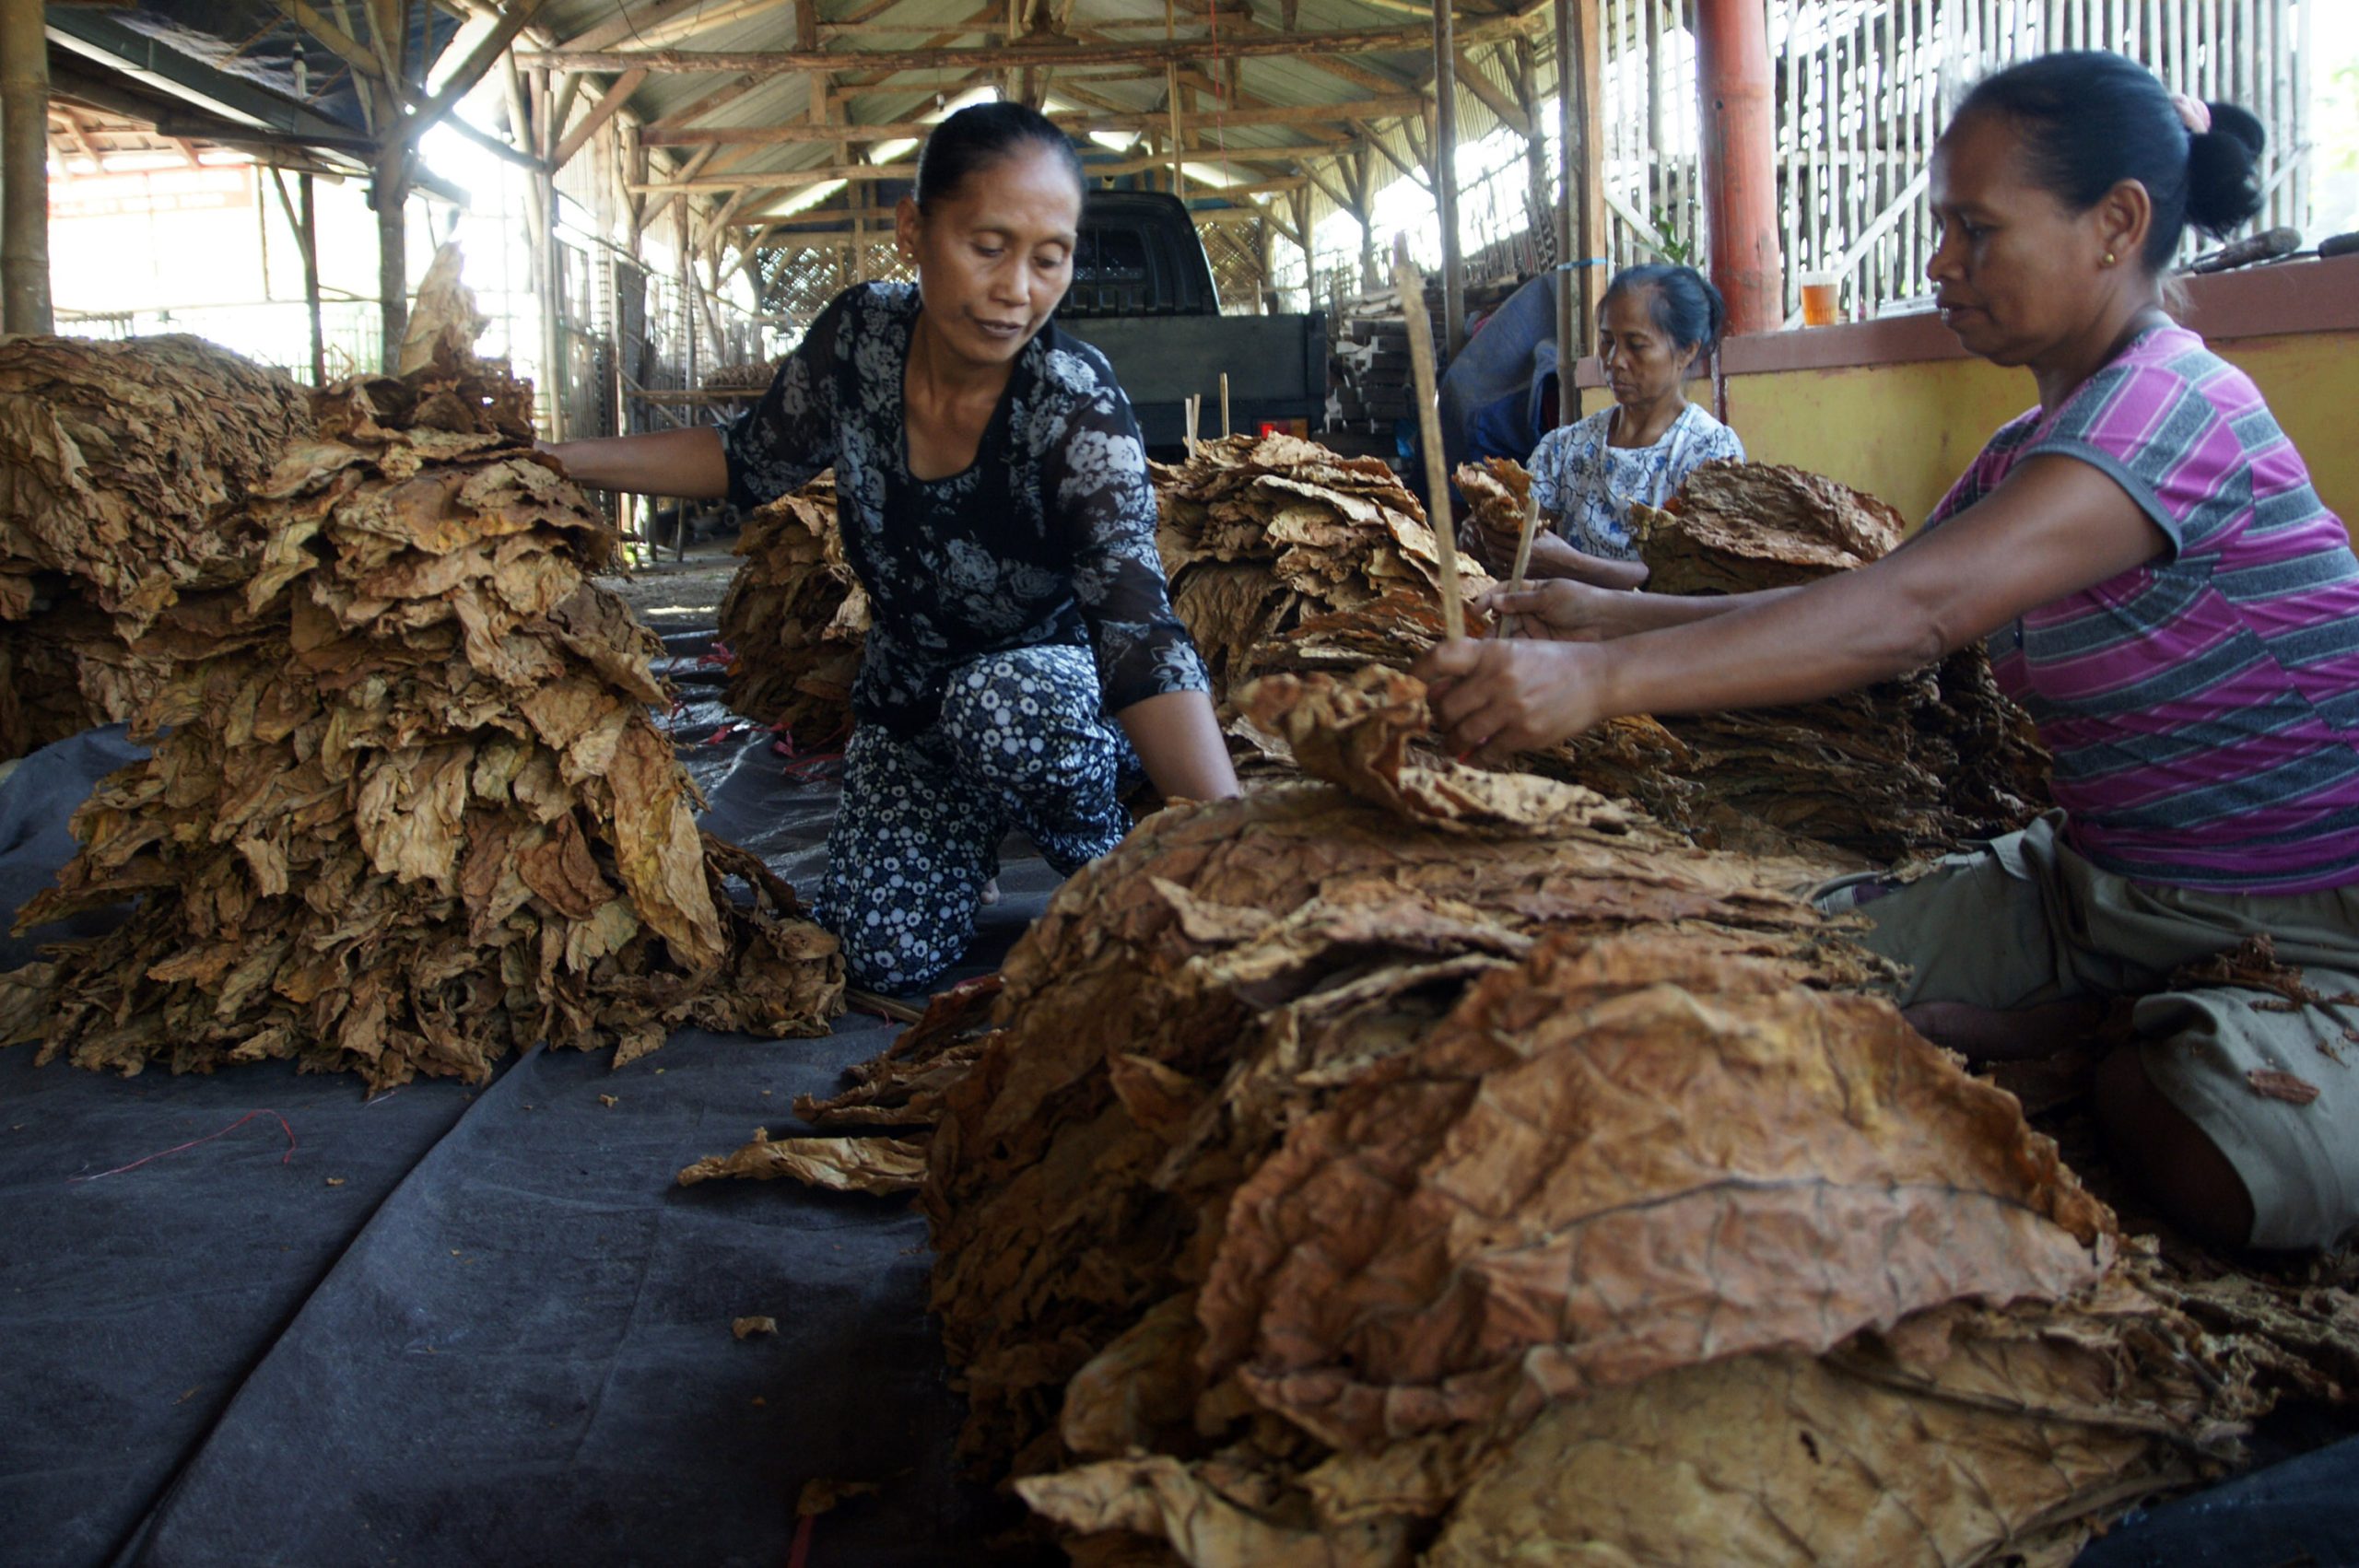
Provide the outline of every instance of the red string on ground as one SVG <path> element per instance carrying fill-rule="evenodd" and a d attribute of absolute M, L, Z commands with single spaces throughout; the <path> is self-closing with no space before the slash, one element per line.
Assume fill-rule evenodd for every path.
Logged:
<path fill-rule="evenodd" d="M 278 1120 L 288 1139 L 288 1148 L 281 1161 L 282 1165 L 290 1163 L 297 1145 L 297 1140 L 284 1116 L 272 1109 L 264 1108 L 252 1111 L 215 1133 L 164 1150 L 121 1166 L 91 1175 L 68 1176 L 68 1182 L 85 1182 L 129 1171 L 170 1154 L 179 1153 L 221 1137 L 258 1117 L 270 1116 Z"/>

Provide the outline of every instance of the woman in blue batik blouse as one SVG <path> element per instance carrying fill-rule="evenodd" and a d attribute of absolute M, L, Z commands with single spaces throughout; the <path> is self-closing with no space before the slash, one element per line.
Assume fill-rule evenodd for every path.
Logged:
<path fill-rule="evenodd" d="M 1696 467 L 1715 460 L 1744 461 L 1743 447 L 1732 430 L 1684 397 L 1684 380 L 1709 357 L 1726 321 L 1726 307 L 1717 289 L 1691 266 L 1653 264 L 1625 268 L 1613 277 L 1599 308 L 1598 357 L 1613 402 L 1606 408 L 1543 436 L 1526 464 L 1547 531 L 1536 537 L 1527 576 L 1536 579 L 1565 578 L 1609 588 L 1637 588 L 1648 576 L 1628 528 L 1631 503 L 1659 507 L 1680 488 Z M 1512 564 L 1518 539 L 1504 532 L 1483 541 L 1485 556 L 1503 572 Z"/>
<path fill-rule="evenodd" d="M 1211 799 L 1238 791 L 1199 655 L 1172 609 L 1155 542 L 1155 507 L 1135 419 L 1105 358 L 1049 323 L 1070 282 L 1085 188 L 1080 162 L 1066 136 L 1033 110 L 995 102 L 962 110 L 934 129 L 921 157 L 916 193 L 899 204 L 897 240 L 918 284 L 863 284 L 840 294 L 816 321 L 759 403 L 733 426 L 550 446 L 579 482 L 629 492 L 766 503 L 833 466 L 846 555 L 872 600 L 874 616 L 855 686 L 843 794 L 814 913 L 840 940 L 853 983 L 893 991 L 923 988 L 961 957 L 1007 827 L 1022 826 L 1061 874 L 1112 848 L 1129 826 L 1117 788 L 1142 769 L 1167 798 Z"/>

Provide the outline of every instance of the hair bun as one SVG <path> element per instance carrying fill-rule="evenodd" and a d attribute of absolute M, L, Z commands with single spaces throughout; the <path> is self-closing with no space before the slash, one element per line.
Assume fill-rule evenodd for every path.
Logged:
<path fill-rule="evenodd" d="M 2265 199 L 2259 178 L 2258 160 L 2266 144 L 2266 132 L 2259 119 L 2242 107 L 2227 103 L 2209 103 L 2212 129 L 2189 135 L 2187 217 L 2197 228 L 2221 239 L 2256 214 Z"/>
<path fill-rule="evenodd" d="M 2249 111 L 2236 104 L 2223 102 L 2208 102 L 2204 105 L 2212 119 L 2207 135 L 2230 136 L 2244 146 L 2253 158 L 2259 158 L 2266 149 L 2267 133 L 2262 122 Z"/>

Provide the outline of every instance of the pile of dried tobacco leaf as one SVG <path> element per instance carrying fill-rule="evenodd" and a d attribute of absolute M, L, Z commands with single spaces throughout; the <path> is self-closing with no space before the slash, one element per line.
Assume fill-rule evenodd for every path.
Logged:
<path fill-rule="evenodd" d="M 2026 714 L 1999 692 L 1978 644 L 1922 670 L 1854 692 L 1797 707 L 1618 720 L 1526 765 L 1634 800 L 1705 846 L 1786 853 L 1806 839 L 1876 863 L 1942 852 L 1966 839 L 1993 837 L 2020 826 L 2047 804 L 2048 761 Z M 1700 467 L 1665 509 L 1633 509 L 1650 592 L 1744 592 L 1798 583 L 1872 561 L 1900 543 L 1902 521 L 1884 503 L 1820 475 L 1777 464 L 1716 462 Z M 1526 476 L 1514 464 L 1496 460 L 1460 469 L 1457 483 L 1476 508 L 1513 525 L 1521 519 Z M 1428 640 L 1421 627 L 1401 640 L 1416 647 Z"/>
<path fill-rule="evenodd" d="M 719 622 L 722 643 L 731 650 L 727 700 L 735 711 L 786 730 L 806 747 L 839 742 L 850 730 L 850 690 L 859 664 L 869 618 L 868 599 L 844 558 L 837 516 L 837 497 L 830 471 L 797 491 L 756 510 L 745 520 L 735 554 L 745 558 L 722 603 Z"/>
<path fill-rule="evenodd" d="M 833 939 L 799 917 L 791 891 L 750 856 L 698 834 L 694 790 L 647 709 L 667 698 L 649 671 L 655 646 L 616 597 L 586 580 L 612 554 L 615 536 L 570 483 L 530 448 L 529 390 L 447 341 L 413 374 L 349 382 L 319 397 L 314 435 L 293 445 L 225 529 L 253 543 L 241 580 L 190 593 L 148 634 L 172 659 L 168 678 L 134 720 L 153 758 L 108 778 L 73 820 L 83 850 L 19 916 L 19 929 L 132 898 L 139 902 L 124 926 L 0 981 L 0 1023 L 84 1066 L 134 1072 L 153 1059 L 181 1071 L 275 1056 L 394 1084 L 420 1073 L 481 1078 L 502 1054 L 534 1042 L 643 1053 L 677 1023 L 779 1035 L 822 1033 L 840 1005 L 841 968 Z"/>
<path fill-rule="evenodd" d="M 1079 1563 L 1485 1564 L 1505 1561 L 2058 1563 L 2132 1502 L 2215 1475 L 2235 1459 L 2236 1433 L 2283 1388 L 2333 1392 L 2359 1346 L 2359 1312 L 2238 1312 L 2130 1247 L 2008 1094 L 1964 1072 L 1869 993 L 1880 963 L 1742 858 L 1699 850 L 1577 785 L 1461 768 L 1421 754 L 1423 691 L 1375 668 L 1351 679 L 1273 677 L 1238 700 L 1323 778 L 1159 813 L 1065 885 L 991 986 L 953 994 L 840 1100 L 796 1107 L 824 1128 L 933 1127 L 921 1196 L 939 1253 L 933 1302 L 969 1414 L 965 1452 L 1059 1527 Z M 841 1136 L 744 1151 L 739 1164 L 886 1191 L 910 1180 Z"/>
<path fill-rule="evenodd" d="M 1332 617 L 1351 614 L 1378 628 L 1407 659 L 1439 636 L 1438 548 L 1422 506 L 1379 458 L 1346 459 L 1316 443 L 1287 436 L 1237 436 L 1199 444 L 1185 464 L 1150 464 L 1158 505 L 1157 544 L 1175 606 L 1212 671 L 1216 700 L 1271 670 L 1365 661 L 1366 650 L 1332 653 L 1316 630 Z M 1490 579 L 1461 558 L 1462 591 L 1469 600 L 1491 585 Z"/>
<path fill-rule="evenodd" d="M 241 520 L 244 499 L 291 441 L 311 428 L 307 392 L 294 382 L 192 336 L 164 336 L 125 343 L 23 334 L 0 343 L 0 755 L 14 756 L 93 726 L 125 720 L 162 680 L 170 656 L 138 643 L 159 621 L 173 634 L 183 597 L 219 589 L 250 575 L 262 541 Z"/>

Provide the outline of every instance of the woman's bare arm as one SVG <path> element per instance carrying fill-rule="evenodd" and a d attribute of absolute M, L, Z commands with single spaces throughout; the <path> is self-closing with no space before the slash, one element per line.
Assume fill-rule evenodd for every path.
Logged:
<path fill-rule="evenodd" d="M 1238 785 L 1208 696 L 1201 691 L 1177 691 L 1158 694 L 1130 705 L 1115 716 L 1139 753 L 1151 780 L 1167 799 L 1213 800 L 1238 794 Z"/>
<path fill-rule="evenodd" d="M 622 437 L 537 444 L 537 450 L 559 459 L 569 477 L 584 486 L 632 494 L 719 500 L 728 495 L 729 474 L 720 431 L 707 427 Z"/>
<path fill-rule="evenodd" d="M 2029 458 L 1987 497 L 1871 566 L 1780 593 L 1737 596 L 1719 613 L 1693 623 L 1591 642 L 1451 641 L 1428 652 L 1418 670 L 1436 687 L 1435 711 L 1457 748 L 1501 753 L 1550 744 L 1612 717 L 1777 705 L 1821 698 L 1919 667 L 2032 610 L 2143 564 L 2166 549 L 2166 538 L 2116 482 L 2095 467 L 2066 457 Z"/>

